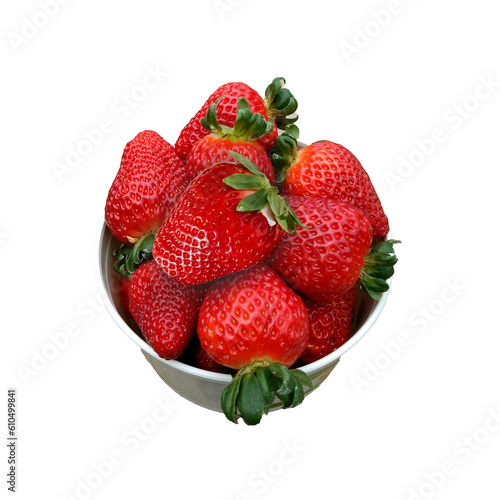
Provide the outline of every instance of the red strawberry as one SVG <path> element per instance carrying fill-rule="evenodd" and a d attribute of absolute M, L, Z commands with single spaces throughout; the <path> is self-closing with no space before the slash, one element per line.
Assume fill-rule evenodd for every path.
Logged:
<path fill-rule="evenodd" d="M 315 300 L 328 302 L 338 299 L 352 287 L 359 277 L 363 286 L 373 299 L 378 300 L 388 286 L 385 280 L 392 275 L 397 258 L 392 255 L 394 240 L 385 241 L 382 249 L 376 247 L 369 253 L 372 240 L 372 230 L 367 217 L 360 209 L 352 205 L 327 198 L 319 198 L 292 196 L 285 196 L 290 207 L 307 228 L 297 229 L 296 235 L 286 235 L 276 251 L 267 260 L 284 278 L 293 288 Z"/>
<path fill-rule="evenodd" d="M 273 131 L 268 135 L 258 140 L 267 151 L 272 145 L 277 136 L 277 127 L 282 128 L 288 123 L 292 123 L 298 118 L 294 116 L 288 116 L 295 113 L 297 106 L 297 102 L 291 93 L 283 87 L 285 80 L 281 78 L 277 78 L 267 87 L 265 100 L 253 89 L 244 83 L 238 82 L 227 83 L 218 88 L 207 100 L 202 107 L 182 130 L 175 146 L 181 158 L 186 159 L 191 149 L 196 142 L 209 133 L 201 124 L 201 120 L 207 113 L 209 107 L 222 97 L 221 102 L 217 109 L 217 118 L 219 123 L 230 127 L 234 126 L 236 118 L 236 111 L 239 97 L 244 97 L 248 102 L 252 113 L 259 113 L 267 120 L 272 117 L 274 121 Z"/>
<path fill-rule="evenodd" d="M 298 130 L 295 126 L 287 127 L 287 132 L 277 139 L 275 145 L 270 152 L 275 169 L 280 172 L 278 181 L 282 194 L 317 197 L 328 197 L 335 200 L 348 202 L 356 206 L 365 212 L 372 226 L 374 238 L 382 238 L 386 236 L 389 230 L 388 220 L 384 212 L 379 198 L 367 173 L 358 160 L 352 153 L 342 146 L 329 141 L 320 141 L 298 150 L 297 145 Z"/>
<path fill-rule="evenodd" d="M 130 280 L 124 276 L 120 276 L 120 282 L 119 291 L 120 301 L 126 314 L 130 316 L 131 315 L 129 305 L 129 292 Z"/>
<path fill-rule="evenodd" d="M 306 309 L 300 297 L 293 292 L 276 272 L 265 263 L 260 263 L 254 267 L 226 277 L 214 283 L 205 296 L 200 311 L 198 325 L 198 335 L 202 348 L 218 363 L 239 370 L 222 395 L 222 407 L 229 420 L 236 421 L 237 408 L 247 424 L 257 424 L 277 395 L 282 400 L 285 407 L 295 406 L 301 402 L 304 395 L 302 385 L 312 386 L 305 373 L 286 369 L 298 359 L 308 341 L 308 318 Z"/>
<path fill-rule="evenodd" d="M 329 354 L 345 343 L 349 339 L 357 287 L 353 287 L 344 294 L 339 300 L 331 302 L 318 302 L 306 297 L 303 300 L 308 312 L 309 320 L 309 335 L 307 347 L 301 355 L 299 359 L 306 363 L 311 363 Z"/>
<path fill-rule="evenodd" d="M 264 262 L 243 271 L 223 278 L 212 285 L 204 298 L 199 317 L 198 334 L 202 347 L 216 362 L 238 370 L 256 361 L 280 362 L 287 367 L 292 365 L 303 351 L 307 342 L 307 329 L 308 323 L 306 310 L 302 301 L 273 269 Z"/>
<path fill-rule="evenodd" d="M 233 156 L 240 161 L 241 165 L 225 163 L 218 164 L 204 171 L 190 184 L 182 197 L 157 234 L 153 249 L 154 258 L 173 279 L 187 285 L 203 283 L 252 266 L 265 259 L 275 250 L 282 238 L 285 230 L 293 231 L 298 222 L 282 197 L 277 195 L 277 188 L 271 186 L 268 179 L 258 168 L 242 155 L 232 152 Z"/>
<path fill-rule="evenodd" d="M 128 279 L 139 265 L 152 257 L 152 247 L 155 234 L 188 184 L 188 176 L 182 161 L 173 147 L 155 132 L 147 130 L 138 134 L 126 147 L 123 154 L 120 168 L 108 193 L 105 210 L 105 219 L 112 234 L 124 244 L 113 253 L 117 258 L 114 269 Z"/>
<path fill-rule="evenodd" d="M 113 236 L 124 243 L 133 245 L 144 236 L 157 231 L 167 215 L 187 185 L 188 181 L 184 165 L 173 147 L 155 132 L 147 130 L 140 133 L 131 141 L 127 144 L 122 157 L 120 168 L 108 193 L 105 210 L 105 218 L 108 226 Z"/>
<path fill-rule="evenodd" d="M 231 128 L 218 123 L 216 113 L 217 106 L 220 101 L 220 97 L 214 104 L 210 106 L 206 116 L 201 121 L 202 125 L 211 132 L 195 143 L 186 160 L 186 169 L 191 180 L 195 178 L 200 172 L 217 163 L 226 162 L 235 162 L 234 158 L 229 154 L 230 150 L 240 153 L 257 165 L 262 172 L 269 178 L 270 182 L 274 185 L 274 168 L 266 151 L 256 140 L 272 131 L 273 127 L 273 120 L 266 121 L 260 114 L 251 112 L 247 100 L 239 97 L 235 125 Z"/>
<path fill-rule="evenodd" d="M 130 281 L 129 294 L 129 301 L 130 311 L 133 317 L 147 341 L 159 356 L 166 359 L 175 359 L 184 351 L 196 329 L 198 313 L 205 290 L 201 287 L 193 287 L 185 286 L 174 281 L 152 260 L 141 265 L 133 274 Z"/>

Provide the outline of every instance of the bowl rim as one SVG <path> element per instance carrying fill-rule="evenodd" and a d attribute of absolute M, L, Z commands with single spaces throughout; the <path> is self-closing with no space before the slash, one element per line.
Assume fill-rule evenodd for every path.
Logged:
<path fill-rule="evenodd" d="M 231 374 L 222 374 L 205 370 L 174 360 L 167 360 L 159 356 L 146 341 L 140 338 L 137 334 L 127 323 L 115 307 L 107 291 L 105 284 L 107 280 L 105 276 L 106 270 L 102 265 L 103 240 L 108 229 L 105 221 L 101 218 L 99 230 L 96 236 L 94 256 L 94 270 L 99 293 L 109 314 L 120 329 L 146 354 L 153 357 L 158 361 L 174 369 L 198 378 L 210 381 L 229 384 L 232 379 Z M 380 315 L 386 303 L 391 288 L 392 276 L 388 281 L 389 288 L 375 304 L 367 319 L 359 329 L 347 342 L 331 353 L 318 360 L 300 367 L 306 374 L 310 375 L 331 365 L 361 340 L 372 327 Z M 385 239 L 390 239 L 391 233 L 389 232 Z"/>

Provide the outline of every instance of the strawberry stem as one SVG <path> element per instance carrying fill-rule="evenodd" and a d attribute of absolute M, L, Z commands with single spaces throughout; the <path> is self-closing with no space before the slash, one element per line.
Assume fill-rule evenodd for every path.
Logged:
<path fill-rule="evenodd" d="M 267 88 L 265 94 L 265 103 L 268 110 L 269 116 L 273 118 L 278 128 L 284 130 L 286 126 L 297 121 L 298 117 L 295 112 L 296 112 L 298 105 L 297 101 L 290 91 L 284 87 L 286 80 L 281 77 L 276 77 Z"/>
<path fill-rule="evenodd" d="M 137 241 L 133 247 L 129 245 L 122 244 L 119 248 L 114 251 L 113 254 L 117 259 L 114 264 L 114 269 L 121 275 L 126 278 L 130 279 L 134 271 L 143 263 L 153 258 L 152 249 L 155 236 L 155 232 L 145 235 Z"/>
<path fill-rule="evenodd" d="M 265 361 L 257 361 L 244 367 L 234 375 L 230 384 L 224 389 L 221 399 L 221 406 L 225 415 L 231 421 L 237 424 L 237 419 L 240 415 L 247 425 L 255 425 L 260 422 L 263 414 L 267 414 L 272 404 L 277 398 L 283 402 L 283 408 L 292 408 L 302 403 L 305 395 L 304 386 L 314 389 L 313 384 L 309 377 L 301 370 L 290 370 L 280 363 L 269 363 Z"/>
<path fill-rule="evenodd" d="M 210 132 L 222 138 L 228 138 L 234 141 L 238 140 L 247 141 L 254 141 L 268 135 L 273 129 L 273 120 L 269 118 L 268 122 L 260 113 L 252 113 L 248 101 L 242 97 L 238 98 L 238 102 L 234 127 L 219 124 L 217 116 L 217 106 L 223 97 L 219 97 L 209 108 L 205 117 L 201 119 L 202 126 Z"/>
<path fill-rule="evenodd" d="M 283 197 L 278 194 L 278 189 L 270 184 L 269 180 L 254 163 L 244 156 L 233 151 L 228 152 L 245 167 L 251 174 L 234 174 L 223 179 L 224 183 L 237 190 L 252 190 L 256 192 L 243 198 L 236 207 L 236 210 L 241 212 L 256 211 L 263 213 L 269 219 L 266 214 L 270 211 L 272 216 L 278 224 L 282 227 L 284 231 L 295 234 L 297 226 L 304 228 L 306 227 L 301 222 Z"/>
<path fill-rule="evenodd" d="M 370 297 L 376 301 L 380 300 L 384 292 L 388 291 L 389 286 L 386 280 L 390 278 L 394 273 L 394 266 L 398 260 L 394 252 L 394 245 L 402 242 L 398 240 L 387 240 L 380 243 L 373 247 L 370 251 L 364 258 L 364 265 L 360 274 L 360 281 L 363 288 Z"/>

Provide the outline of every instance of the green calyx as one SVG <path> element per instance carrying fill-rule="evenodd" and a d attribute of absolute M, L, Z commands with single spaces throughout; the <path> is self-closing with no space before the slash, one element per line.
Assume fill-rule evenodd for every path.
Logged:
<path fill-rule="evenodd" d="M 398 260 L 394 252 L 394 245 L 402 242 L 398 240 L 388 240 L 380 243 L 373 247 L 370 251 L 364 258 L 364 265 L 360 274 L 360 281 L 363 288 L 372 299 L 376 301 L 380 300 L 384 292 L 388 291 L 389 287 L 387 281 L 394 273 L 394 266 Z"/>
<path fill-rule="evenodd" d="M 278 128 L 284 130 L 286 126 L 297 121 L 298 117 L 295 112 L 296 112 L 298 105 L 297 101 L 290 91 L 284 87 L 286 82 L 284 78 L 277 76 L 267 88 L 265 94 L 265 103 L 269 114 L 274 120 Z"/>
<path fill-rule="evenodd" d="M 268 122 L 260 113 L 252 113 L 247 100 L 241 97 L 238 100 L 236 115 L 236 119 L 234 127 L 229 127 L 218 123 L 216 110 L 219 103 L 223 97 L 220 97 L 215 103 L 210 106 L 205 117 L 201 119 L 202 126 L 210 132 L 223 138 L 229 138 L 233 140 L 253 141 L 266 136 L 273 130 L 273 120 L 269 118 Z"/>
<path fill-rule="evenodd" d="M 269 151 L 269 155 L 271 159 L 275 172 L 276 184 L 280 185 L 285 180 L 286 174 L 291 166 L 294 164 L 297 158 L 299 130 L 297 126 L 293 125 L 288 125 L 283 133 L 277 137 L 274 144 Z"/>
<path fill-rule="evenodd" d="M 283 197 L 278 194 L 278 188 L 271 185 L 269 180 L 254 163 L 244 156 L 234 151 L 228 151 L 231 155 L 243 165 L 251 174 L 234 174 L 223 179 L 224 183 L 233 188 L 239 190 L 253 190 L 256 192 L 247 196 L 240 201 L 236 208 L 237 211 L 242 212 L 257 211 L 264 214 L 272 226 L 276 221 L 282 227 L 284 231 L 295 234 L 297 226 L 305 228 Z"/>
<path fill-rule="evenodd" d="M 130 279 L 134 271 L 143 263 L 153 258 L 152 250 L 155 236 L 155 233 L 151 233 L 140 238 L 134 246 L 122 244 L 119 248 L 115 250 L 113 254 L 116 258 L 113 269 L 126 278 Z"/>
<path fill-rule="evenodd" d="M 295 369 L 290 370 L 280 363 L 269 363 L 265 361 L 258 361 L 241 369 L 233 378 L 231 382 L 224 390 L 221 397 L 221 405 L 224 413 L 229 420 L 236 423 L 239 414 L 247 425 L 255 425 L 260 422 L 263 414 L 267 414 L 276 397 L 283 402 L 283 408 L 291 408 L 299 405 L 304 399 L 304 386 L 313 389 L 313 383 L 303 371 Z"/>

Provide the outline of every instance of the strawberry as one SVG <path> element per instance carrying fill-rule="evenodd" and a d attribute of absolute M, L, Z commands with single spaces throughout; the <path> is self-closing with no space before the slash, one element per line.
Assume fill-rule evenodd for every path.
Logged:
<path fill-rule="evenodd" d="M 267 261 L 281 274 L 291 287 L 315 300 L 329 302 L 338 299 L 351 288 L 359 278 L 363 287 L 374 300 L 379 300 L 383 292 L 387 291 L 388 285 L 385 280 L 392 276 L 397 259 L 393 254 L 393 245 L 398 241 L 392 240 L 382 243 L 370 251 L 372 240 L 372 230 L 367 217 L 360 209 L 347 203 L 324 198 L 285 196 L 289 205 L 306 227 L 299 228 L 294 236 L 287 234 L 277 249 Z"/>
<path fill-rule="evenodd" d="M 152 259 L 140 266 L 133 274 L 130 280 L 129 291 L 129 303 L 130 311 L 146 340 L 160 357 L 167 359 L 175 359 L 184 351 L 196 329 L 198 314 L 204 292 L 203 287 L 195 287 L 185 286 L 172 280 Z"/>
<path fill-rule="evenodd" d="M 286 231 L 294 231 L 296 225 L 300 223 L 289 209 L 284 199 L 277 194 L 277 188 L 270 185 L 269 180 L 253 163 L 238 153 L 230 152 L 241 164 L 223 163 L 215 165 L 204 171 L 190 184 L 176 206 L 158 232 L 154 242 L 153 251 L 154 258 L 173 279 L 187 285 L 207 282 L 252 266 L 265 259 L 276 249 Z"/>
<path fill-rule="evenodd" d="M 298 129 L 293 125 L 288 127 L 286 132 L 279 137 L 270 152 L 275 170 L 280 172 L 276 181 L 280 184 L 280 190 L 283 194 L 316 197 L 328 197 L 335 200 L 348 202 L 356 206 L 365 212 L 372 226 L 374 238 L 382 238 L 386 236 L 389 230 L 389 224 L 378 196 L 368 175 L 356 157 L 348 150 L 342 146 L 329 141 L 318 141 L 299 150 L 297 146 Z"/>
<path fill-rule="evenodd" d="M 297 102 L 289 90 L 284 88 L 285 79 L 276 77 L 266 90 L 265 100 L 253 89 L 244 83 L 240 82 L 233 82 L 222 85 L 209 97 L 202 107 L 182 130 L 176 143 L 175 147 L 181 158 L 185 160 L 194 144 L 210 132 L 201 125 L 201 119 L 207 114 L 208 108 L 220 98 L 222 99 L 217 109 L 217 116 L 218 122 L 229 127 L 233 127 L 235 123 L 238 98 L 243 96 L 248 102 L 252 113 L 260 113 L 267 120 L 272 117 L 274 123 L 272 133 L 258 140 L 267 152 L 277 138 L 277 128 L 284 128 L 284 126 L 297 120 L 297 116 L 293 115 L 297 108 Z"/>
<path fill-rule="evenodd" d="M 228 419 L 236 423 L 236 410 L 240 413 L 246 423 L 252 425 L 259 423 L 263 414 L 267 412 L 276 397 L 280 398 L 286 407 L 297 406 L 304 397 L 303 384 L 312 388 L 312 383 L 303 372 L 288 369 L 298 358 L 305 348 L 308 338 L 308 320 L 307 311 L 300 297 L 293 292 L 276 272 L 264 262 L 253 267 L 221 279 L 214 283 L 207 292 L 200 310 L 197 330 L 201 345 L 211 358 L 222 365 L 239 370 L 222 395 L 221 406 Z"/>
<path fill-rule="evenodd" d="M 119 293 L 120 301 L 127 316 L 131 316 L 129 305 L 129 292 L 130 280 L 122 275 L 120 278 Z"/>
<path fill-rule="evenodd" d="M 248 103 L 245 98 L 239 98 L 238 103 L 235 124 L 233 128 L 218 123 L 216 110 L 221 98 L 209 107 L 207 114 L 201 121 L 201 125 L 211 132 L 195 143 L 186 160 L 186 169 L 191 180 L 195 178 L 202 171 L 216 163 L 227 162 L 235 162 L 234 158 L 229 154 L 230 150 L 240 153 L 257 165 L 262 172 L 269 178 L 270 182 L 274 185 L 274 168 L 266 151 L 256 140 L 270 133 L 274 129 L 272 120 L 267 121 L 258 113 L 252 113 Z"/>
<path fill-rule="evenodd" d="M 131 274 L 139 265 L 152 257 L 152 247 L 154 235 L 188 184 L 188 176 L 182 161 L 173 147 L 154 131 L 147 130 L 140 133 L 126 145 L 119 170 L 108 193 L 105 209 L 105 220 L 113 236 L 125 244 L 114 252 L 117 258 L 115 269 L 125 277 L 130 278 Z"/>
<path fill-rule="evenodd" d="M 307 363 L 311 363 L 329 354 L 345 343 L 349 339 L 357 287 L 351 287 L 339 300 L 331 302 L 318 302 L 306 297 L 303 300 L 308 312 L 309 322 L 309 334 L 307 347 L 300 356 L 300 361 Z"/>
<path fill-rule="evenodd" d="M 122 158 L 120 168 L 108 193 L 105 210 L 105 218 L 108 226 L 114 237 L 124 243 L 133 245 L 144 236 L 157 231 L 167 215 L 187 185 L 187 175 L 183 164 L 174 148 L 159 135 L 155 132 L 147 130 L 140 133 L 126 145 Z"/>

